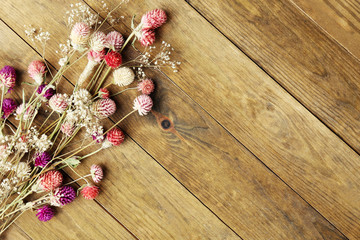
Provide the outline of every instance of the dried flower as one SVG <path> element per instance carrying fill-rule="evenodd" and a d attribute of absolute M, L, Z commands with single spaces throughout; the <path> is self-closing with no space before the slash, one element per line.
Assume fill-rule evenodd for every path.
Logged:
<path fill-rule="evenodd" d="M 147 47 L 145 46 L 151 46 L 155 41 L 155 34 L 154 30 L 150 29 L 146 29 L 142 30 L 141 35 L 140 42 L 143 46 Z"/>
<path fill-rule="evenodd" d="M 90 40 L 90 46 L 93 51 L 98 52 L 102 51 L 105 47 L 107 43 L 106 38 L 106 34 L 100 31 L 99 31 L 95 33 L 94 33 L 91 39 Z"/>
<path fill-rule="evenodd" d="M 99 94 L 98 92 L 100 98 L 105 99 L 109 98 L 109 96 L 110 94 L 108 89 L 104 88 L 100 88 L 99 90 Z"/>
<path fill-rule="evenodd" d="M 17 105 L 15 101 L 13 99 L 9 98 L 5 98 L 3 101 L 2 108 L 3 115 L 2 118 L 7 118 L 14 112 L 17 107 Z"/>
<path fill-rule="evenodd" d="M 124 142 L 125 136 L 125 135 L 119 128 L 115 127 L 114 126 L 107 134 L 107 138 L 106 136 L 107 141 L 109 141 L 113 146 L 117 146 Z"/>
<path fill-rule="evenodd" d="M 113 51 L 111 51 L 106 55 L 104 59 L 105 59 L 106 64 L 110 67 L 114 69 L 119 67 L 120 66 L 122 62 L 122 58 L 120 53 Z"/>
<path fill-rule="evenodd" d="M 124 40 L 123 35 L 116 31 L 111 31 L 113 32 L 109 32 L 106 37 L 106 47 L 114 51 L 119 51 L 123 45 L 124 44 Z"/>
<path fill-rule="evenodd" d="M 138 91 L 141 91 L 143 95 L 144 94 L 148 95 L 153 92 L 155 87 L 153 81 L 150 79 L 145 79 L 140 82 L 139 81 L 138 87 Z"/>
<path fill-rule="evenodd" d="M 57 93 L 51 97 L 49 101 L 49 105 L 53 111 L 60 113 L 63 113 L 67 107 L 68 105 L 68 96 L 67 94 L 63 94 Z"/>
<path fill-rule="evenodd" d="M 92 110 L 95 116 L 99 118 L 99 119 L 103 119 L 108 117 L 115 113 L 116 109 L 116 105 L 114 101 L 108 98 L 106 99 L 100 99 L 94 102 L 92 106 Z"/>
<path fill-rule="evenodd" d="M 43 152 L 41 153 L 36 153 L 34 157 L 35 157 L 34 160 L 34 165 L 35 167 L 39 167 L 43 168 L 50 162 L 52 158 L 50 154 L 47 152 Z"/>
<path fill-rule="evenodd" d="M 143 30 L 144 29 L 154 29 L 159 27 L 165 23 L 167 19 L 167 16 L 165 12 L 161 9 L 155 9 L 150 11 L 149 11 L 143 15 L 141 21 Z"/>
<path fill-rule="evenodd" d="M 95 183 L 99 183 L 102 180 L 103 176 L 103 171 L 101 167 L 99 165 L 93 164 L 91 167 L 90 171 L 92 178 Z"/>
<path fill-rule="evenodd" d="M 37 213 L 36 215 L 40 221 L 41 221 L 45 222 L 50 220 L 54 215 L 54 211 L 50 206 L 46 205 L 42 207 L 38 209 L 37 208 Z"/>
<path fill-rule="evenodd" d="M 31 119 L 37 114 L 37 110 L 33 107 L 31 106 L 27 107 L 27 106 L 28 105 L 23 103 L 19 105 L 16 110 L 16 119 L 19 120 L 20 120 L 21 116 L 24 121 Z"/>
<path fill-rule="evenodd" d="M 50 199 L 50 201 L 51 205 L 56 206 L 63 206 L 72 202 L 76 197 L 76 193 L 74 189 L 70 186 L 63 186 L 59 188 L 56 188 L 53 194 Z"/>
<path fill-rule="evenodd" d="M 119 86 L 126 86 L 130 84 L 134 81 L 135 77 L 135 75 L 131 68 L 127 67 L 123 67 L 116 69 L 113 74 L 113 83 Z"/>
<path fill-rule="evenodd" d="M 64 122 L 61 126 L 60 128 L 61 132 L 67 136 L 68 137 L 70 137 L 73 133 L 75 129 L 75 127 L 74 123 L 70 122 Z"/>
<path fill-rule="evenodd" d="M 20 179 L 25 177 L 29 175 L 31 171 L 31 169 L 29 165 L 25 162 L 19 162 L 19 163 L 16 167 L 16 165 L 13 166 L 17 177 L 20 178 Z"/>
<path fill-rule="evenodd" d="M 43 77 L 46 72 L 46 67 L 44 63 L 44 62 L 38 60 L 34 60 L 36 61 L 31 62 L 28 68 L 28 72 L 31 78 L 34 79 L 37 85 L 41 85 L 43 81 Z"/>
<path fill-rule="evenodd" d="M 41 175 L 39 179 L 40 182 L 39 183 L 40 188 L 45 191 L 49 191 L 53 190 L 58 187 L 62 184 L 63 178 L 62 174 L 58 171 L 54 170 L 51 170 Z"/>
<path fill-rule="evenodd" d="M 147 95 L 141 95 L 137 97 L 136 97 L 134 101 L 133 109 L 138 111 L 139 115 L 142 116 L 147 115 L 149 111 L 150 112 L 153 105 L 153 102 L 151 98 Z"/>
<path fill-rule="evenodd" d="M 15 86 L 16 76 L 15 70 L 13 67 L 9 66 L 4 66 L 0 71 L 0 76 L 1 84 L 6 87 L 10 89 L 11 89 Z"/>
<path fill-rule="evenodd" d="M 74 48 L 74 49 L 82 51 L 86 46 L 90 33 L 90 28 L 87 23 L 81 22 L 77 22 L 73 27 L 70 36 L 71 43 Z"/>
<path fill-rule="evenodd" d="M 89 61 L 93 61 L 99 63 L 104 59 L 105 55 L 105 50 L 104 50 L 97 52 L 93 50 L 89 51 L 89 52 L 87 56 Z"/>
<path fill-rule="evenodd" d="M 95 199 L 99 193 L 99 188 L 97 186 L 91 185 L 87 185 L 89 186 L 85 186 L 81 191 L 82 196 L 86 199 L 91 200 Z"/>
<path fill-rule="evenodd" d="M 42 99 L 45 101 L 49 100 L 56 92 L 55 87 L 52 85 L 47 86 L 47 85 L 45 84 L 43 84 L 39 86 L 37 90 L 37 94 L 42 95 Z M 47 88 L 44 92 L 44 90 L 47 87 Z"/>

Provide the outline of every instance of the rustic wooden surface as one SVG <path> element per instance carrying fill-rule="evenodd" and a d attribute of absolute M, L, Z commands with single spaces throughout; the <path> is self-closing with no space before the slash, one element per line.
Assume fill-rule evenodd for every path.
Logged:
<path fill-rule="evenodd" d="M 133 116 L 121 125 L 128 135 L 127 141 L 120 148 L 103 151 L 100 158 L 94 155 L 78 168 L 85 175 L 92 163 L 101 163 L 106 169 L 106 176 L 101 186 L 102 192 L 94 202 L 78 198 L 74 203 L 59 211 L 54 219 L 47 223 L 39 223 L 32 212 L 25 213 L 3 237 L 7 239 L 261 239 L 360 239 L 360 199 L 359 114 L 359 64 L 357 58 L 360 42 L 355 40 L 359 23 L 356 12 L 360 5 L 357 1 L 322 1 L 311 4 L 304 0 L 260 1 L 223 1 L 207 0 L 193 1 L 133 0 L 120 12 L 128 20 L 134 12 L 139 15 L 150 9 L 162 7 L 169 15 L 169 22 L 157 32 L 158 41 L 167 40 L 175 49 L 177 58 L 183 62 L 179 73 L 154 71 L 150 73 L 156 84 L 154 114 L 142 118 Z M 24 36 L 24 23 L 40 26 L 52 33 L 52 40 L 49 44 L 46 59 L 57 69 L 57 45 L 66 40 L 68 33 L 63 21 L 63 14 L 73 1 L 67 0 L 35 1 L 31 0 L 21 1 L 7 0 L 2 2 L 0 27 L 1 65 L 9 64 L 14 65 L 22 77 L 26 78 L 26 66 L 31 60 L 40 58 L 35 50 L 39 47 Z M 62 89 L 65 93 L 70 90 L 80 71 L 70 71 L 63 80 Z M 118 120 L 131 107 L 121 103 L 120 111 L 105 124 Z M 136 94 L 128 92 L 115 100 L 124 103 L 130 101 Z M 130 24 L 127 20 L 116 29 L 128 36 Z M 158 122 L 165 119 L 171 120 L 172 127 L 166 130 L 159 127 Z M 99 11 L 100 1 L 85 0 L 95 11 Z M 342 28 L 328 23 L 331 19 L 338 22 Z M 108 5 L 114 6 L 117 1 L 107 0 Z M 127 51 L 124 55 L 132 55 L 135 51 Z"/>

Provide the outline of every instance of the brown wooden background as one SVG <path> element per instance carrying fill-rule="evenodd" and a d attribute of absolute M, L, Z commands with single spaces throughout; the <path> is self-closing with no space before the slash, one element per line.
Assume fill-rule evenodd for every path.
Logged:
<path fill-rule="evenodd" d="M 156 83 L 154 114 L 144 117 L 133 116 L 121 125 L 127 134 L 127 141 L 119 148 L 113 148 L 89 159 L 78 169 L 85 174 L 93 163 L 100 163 L 105 167 L 106 176 L 101 186 L 102 192 L 95 201 L 87 201 L 81 198 L 58 212 L 55 218 L 47 223 L 39 222 L 32 211 L 24 214 L 5 235 L 5 239 L 242 239 L 360 239 L 360 63 L 360 2 L 356 0 L 182 0 L 132 0 L 126 7 L 119 10 L 127 21 L 116 28 L 126 36 L 129 34 L 130 18 L 135 13 L 139 15 L 152 8 L 163 8 L 169 15 L 169 22 L 157 32 L 158 40 L 169 41 L 176 50 L 175 55 L 182 63 L 179 74 L 167 69 L 150 73 Z M 52 34 L 52 40 L 49 44 L 46 58 L 56 69 L 58 57 L 54 52 L 69 34 L 64 24 L 63 14 L 73 0 L 4 0 L 0 10 L 0 65 L 12 64 L 25 79 L 29 61 L 39 58 L 36 44 L 24 37 L 24 24 L 41 26 Z M 121 102 L 120 110 L 111 120 L 117 120 L 132 106 L 125 104 L 133 98 L 135 93 L 127 93 L 116 99 Z M 68 73 L 62 87 L 64 91 L 71 88 L 81 70 Z M 95 11 L 100 11 L 100 1 L 84 0 Z M 164 120 L 171 120 L 171 129 L 162 129 L 158 123 Z M 109 6 L 115 6 L 116 0 L 106 0 Z"/>

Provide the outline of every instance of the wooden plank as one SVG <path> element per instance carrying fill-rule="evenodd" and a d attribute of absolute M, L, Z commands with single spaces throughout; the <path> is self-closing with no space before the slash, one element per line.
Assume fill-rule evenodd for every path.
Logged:
<path fill-rule="evenodd" d="M 336 230 L 271 173 L 209 117 L 206 113 L 162 76 L 156 73 L 157 83 L 156 110 L 170 117 L 175 122 L 176 127 L 186 140 L 182 142 L 175 136 L 168 132 L 160 132 L 158 128 L 154 126 L 155 119 L 144 118 L 138 119 L 132 119 L 125 124 L 125 129 L 163 164 L 180 180 L 228 224 L 244 238 L 283 238 L 290 235 L 295 239 L 312 238 L 320 238 L 324 236 L 333 239 L 339 239 L 343 236 Z M 28 19 L 34 16 L 33 12 L 26 12 L 27 7 L 11 6 Z M 21 34 L 21 24 L 7 16 L 6 20 Z M 130 11 L 136 12 L 145 10 L 158 5 L 151 3 L 142 8 L 130 6 Z M 59 13 L 50 9 L 41 9 L 52 17 Z M 186 4 L 182 4 L 180 10 L 193 12 Z M 114 214 L 121 214 L 115 208 L 110 210 Z M 50 24 L 54 18 L 44 17 Z M 172 25 L 173 29 L 168 28 L 169 33 L 177 28 Z M 56 45 L 49 45 L 49 49 L 55 49 Z M 188 119 L 189 113 L 193 116 L 191 120 Z M 52 56 L 48 56 L 50 60 L 56 58 Z M 287 201 L 281 201 L 285 195 Z M 174 13 L 179 14 L 179 12 L 172 9 Z M 215 31 L 207 29 L 211 34 Z M 217 182 L 213 179 L 223 179 Z M 216 139 L 223 139 L 220 143 Z M 195 14 L 195 18 L 201 19 Z M 181 46 L 180 51 L 185 48 Z M 68 79 L 75 79 L 73 76 Z M 58 29 L 59 33 L 62 25 Z M 57 39 L 61 41 L 61 36 Z M 234 165 L 239 167 L 234 169 Z"/>
<path fill-rule="evenodd" d="M 17 240 L 31 240 L 31 238 L 19 227 L 15 224 L 13 224 L 5 233 L 2 237 L 1 239 L 8 240 L 16 239 Z"/>
<path fill-rule="evenodd" d="M 360 2 L 356 0 L 291 0 L 310 17 L 342 45 L 358 58 L 360 58 L 360 18 L 359 20 L 360 12 Z"/>
<path fill-rule="evenodd" d="M 129 229 L 139 238 L 166 239 L 172 238 L 193 239 L 205 238 L 226 239 L 240 239 L 236 235 L 160 166 L 129 138 L 120 148 L 105 150 L 101 153 L 101 160 L 97 155 L 77 168 L 80 173 L 87 174 L 93 163 L 102 163 L 106 170 L 105 179 L 101 185 L 102 192 L 97 199 L 100 204 Z M 81 198 L 60 212 L 56 218 L 50 221 L 48 225 L 39 222 L 34 218 L 33 213 L 26 213 L 25 217 L 17 221 L 29 235 L 35 238 L 43 238 L 55 239 L 62 238 L 67 239 L 92 238 L 121 239 L 120 224 L 110 228 L 113 219 L 104 212 L 94 212 L 99 207 L 92 201 L 86 201 Z M 20 75 L 25 76 L 26 66 L 36 55 L 25 43 L 7 28 L 3 24 L 1 30 L 3 37 L 1 43 L 6 46 L 0 52 L 3 57 L 2 62 L 6 61 L 13 64 L 19 71 Z M 61 85 L 61 89 L 69 93 L 71 87 L 69 83 L 65 81 Z M 55 9 L 60 9 L 56 4 L 49 4 Z M 21 21 L 17 18 L 18 22 L 22 25 Z M 107 122 L 108 127 L 111 122 Z M 58 2 L 61 6 L 62 2 Z"/>
<path fill-rule="evenodd" d="M 360 177 L 357 171 L 360 166 L 360 157 L 300 104 L 241 52 L 201 17 L 189 6 L 185 6 L 182 1 L 174 1 L 169 5 L 167 1 L 152 1 L 130 2 L 126 11 L 121 13 L 126 16 L 156 7 L 163 7 L 170 15 L 170 21 L 157 32 L 164 35 L 181 56 L 183 64 L 179 73 L 175 74 L 168 70 L 163 70 L 172 80 L 216 119 L 307 201 L 349 237 L 356 238 L 360 235 L 360 222 L 359 189 Z M 200 150 L 188 150 L 189 156 L 180 151 L 165 156 L 155 148 L 162 143 L 162 149 L 168 149 L 168 144 L 157 141 L 153 143 L 142 127 L 141 131 L 131 131 L 137 141 L 201 199 L 207 199 L 209 187 L 202 185 L 198 190 L 193 186 L 198 184 L 197 178 L 191 179 L 180 170 L 185 167 L 189 169 L 191 160 L 174 163 L 173 157 L 184 158 L 189 157 L 198 164 L 198 159 L 191 157 Z M 237 20 L 231 21 L 226 18 L 230 16 L 239 16 L 233 11 L 240 2 L 228 1 L 210 1 L 214 14 L 227 4 L 233 8 L 223 12 L 222 19 L 237 23 L 242 22 Z M 179 109 L 177 104 L 166 114 L 179 124 L 178 129 L 186 136 L 186 129 L 190 129 L 190 135 L 198 139 L 199 133 L 193 134 L 194 128 L 183 127 L 184 122 L 194 121 L 192 114 L 186 114 L 183 120 L 178 122 L 179 116 L 173 112 Z M 253 9 L 261 13 L 261 7 L 250 2 L 245 9 Z M 208 200 L 202 200 L 212 209 L 218 209 Z M 279 15 L 286 13 L 288 9 L 278 7 Z M 254 17 L 253 22 L 261 23 L 261 17 Z M 212 139 L 217 147 L 221 137 Z M 249 237 L 246 231 L 240 231 L 240 236 Z M 237 230 L 236 222 L 231 222 L 230 226 Z M 276 6 L 280 3 L 271 2 L 268 7 Z M 98 6 L 95 1 L 87 1 L 93 6 Z M 193 166 L 201 172 L 196 176 L 202 175 L 201 167 Z M 218 214 L 223 220 L 229 217 Z M 349 73 L 353 74 L 354 69 L 349 69 Z M 208 144 L 209 138 L 208 134 L 205 138 Z M 209 160 L 208 153 L 204 161 Z M 267 2 L 260 5 L 267 7 Z M 284 25 L 278 22 L 279 28 Z M 267 47 L 259 48 L 265 51 Z M 219 166 L 223 166 L 223 160 Z M 248 16 L 251 12 L 244 14 Z"/>

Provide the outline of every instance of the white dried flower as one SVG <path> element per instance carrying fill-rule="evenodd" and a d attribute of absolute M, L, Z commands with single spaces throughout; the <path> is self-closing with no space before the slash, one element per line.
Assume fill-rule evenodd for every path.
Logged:
<path fill-rule="evenodd" d="M 30 166 L 25 162 L 18 162 L 20 163 L 17 166 L 13 166 L 13 169 L 11 170 L 15 171 L 17 177 L 21 179 L 28 176 L 30 174 L 31 170 Z"/>
<path fill-rule="evenodd" d="M 127 67 L 123 67 L 116 69 L 113 73 L 113 79 L 114 77 L 113 83 L 119 86 L 126 86 L 130 84 L 134 81 L 135 77 L 135 75 L 131 68 Z"/>
<path fill-rule="evenodd" d="M 106 34 L 100 31 L 94 33 L 90 41 L 90 45 L 91 49 L 97 52 L 98 52 L 102 51 L 105 47 L 106 43 Z"/>

